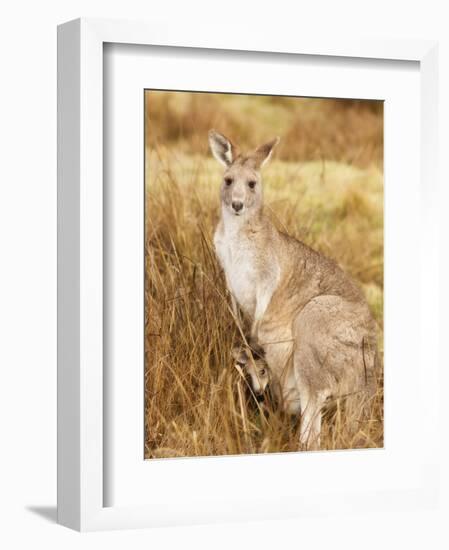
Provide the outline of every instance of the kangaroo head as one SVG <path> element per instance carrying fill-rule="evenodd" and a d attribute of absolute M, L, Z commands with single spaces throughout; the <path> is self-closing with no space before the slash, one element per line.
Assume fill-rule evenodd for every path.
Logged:
<path fill-rule="evenodd" d="M 262 396 L 265 391 L 270 380 L 270 374 L 269 369 L 266 363 L 262 358 L 252 355 L 249 351 L 242 347 L 237 347 L 232 349 L 232 354 L 236 365 L 243 375 L 249 379 L 252 390 L 256 396 Z"/>
<path fill-rule="evenodd" d="M 262 181 L 260 171 L 262 167 L 269 159 L 275 146 L 279 141 L 279 137 L 260 146 L 253 152 L 243 156 L 231 141 L 221 134 L 211 129 L 209 135 L 209 142 L 211 150 L 214 156 L 225 168 L 221 187 L 221 203 L 233 216 L 250 216 L 260 210 L 263 204 Z"/>

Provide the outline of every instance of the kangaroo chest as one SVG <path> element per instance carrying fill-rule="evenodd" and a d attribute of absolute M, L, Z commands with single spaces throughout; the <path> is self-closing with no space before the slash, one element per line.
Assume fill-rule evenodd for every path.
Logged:
<path fill-rule="evenodd" d="M 229 235 L 217 232 L 214 239 L 215 249 L 220 262 L 225 272 L 228 288 L 245 314 L 252 319 L 256 319 L 262 315 L 267 306 L 276 287 L 277 281 L 275 265 L 270 266 L 270 260 L 267 253 L 263 255 L 252 240 L 237 233 Z"/>

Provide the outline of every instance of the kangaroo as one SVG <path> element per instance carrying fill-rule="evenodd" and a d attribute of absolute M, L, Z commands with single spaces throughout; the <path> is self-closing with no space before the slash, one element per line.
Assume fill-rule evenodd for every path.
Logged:
<path fill-rule="evenodd" d="M 220 190 L 221 202 L 221 216 L 214 235 L 215 252 L 223 269 L 235 316 L 239 322 L 241 311 L 251 327 L 249 339 L 252 347 L 262 348 L 270 374 L 279 389 L 278 399 L 286 412 L 301 415 L 299 448 L 318 449 L 320 444 L 321 418 L 323 406 L 328 398 L 362 392 L 368 396 L 373 394 L 377 360 L 376 325 L 361 289 L 336 263 L 298 240 L 277 229 L 264 212 L 261 170 L 270 158 L 279 138 L 264 144 L 249 154 L 242 154 L 231 140 L 212 129 L 209 133 L 209 143 L 213 156 L 225 167 Z"/>
<path fill-rule="evenodd" d="M 255 354 L 250 350 L 246 349 L 242 346 L 233 348 L 232 353 L 236 365 L 245 377 L 249 377 L 251 389 L 257 399 L 263 397 L 266 389 L 270 381 L 270 372 L 268 366 L 263 358 Z"/>

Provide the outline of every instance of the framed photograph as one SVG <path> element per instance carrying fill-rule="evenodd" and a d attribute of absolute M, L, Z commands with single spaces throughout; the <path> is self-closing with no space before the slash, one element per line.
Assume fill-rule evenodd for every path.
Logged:
<path fill-rule="evenodd" d="M 179 24 L 167 31 L 154 24 L 82 19 L 58 27 L 58 521 L 78 530 L 125 528 L 343 513 L 362 508 L 368 512 L 436 506 L 438 493 L 437 411 L 438 365 L 438 275 L 436 169 L 437 130 L 436 89 L 437 65 L 436 43 L 415 41 L 317 41 L 239 34 L 231 40 L 222 29 L 210 29 L 195 39 Z"/>

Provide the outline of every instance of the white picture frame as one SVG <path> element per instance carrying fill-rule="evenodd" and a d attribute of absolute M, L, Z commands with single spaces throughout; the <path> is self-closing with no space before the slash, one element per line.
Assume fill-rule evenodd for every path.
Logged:
<path fill-rule="evenodd" d="M 437 131 L 436 82 L 438 68 L 437 47 L 434 42 L 342 39 L 337 42 L 321 38 L 314 40 L 279 36 L 269 38 L 258 31 L 229 38 L 225 29 L 206 28 L 201 37 L 192 38 L 181 22 L 163 30 L 157 24 L 84 19 L 67 23 L 58 27 L 58 522 L 78 530 L 146 527 L 162 525 L 324 514 L 336 509 L 341 513 L 362 506 L 373 511 L 384 506 L 426 507 L 435 505 L 438 491 L 437 467 L 439 458 L 431 437 L 436 438 L 437 401 L 431 397 L 437 394 L 438 352 L 437 338 L 438 296 L 437 277 L 438 269 L 436 171 Z M 220 50 L 230 59 L 242 52 L 258 52 L 275 61 L 277 55 L 329 56 L 329 63 L 335 58 L 353 59 L 406 61 L 418 64 L 420 92 L 419 132 L 420 154 L 420 208 L 419 234 L 425 246 L 420 257 L 420 322 L 418 332 L 421 346 L 428 350 L 425 380 L 421 362 L 417 376 L 422 381 L 420 399 L 425 401 L 426 438 L 429 442 L 427 452 L 416 458 L 414 465 L 422 468 L 421 475 L 407 486 L 392 490 L 366 491 L 363 495 L 336 490 L 323 501 L 322 492 L 310 493 L 303 499 L 294 492 L 261 512 L 255 500 L 229 497 L 205 496 L 202 502 L 193 500 L 186 511 L 186 500 L 174 501 L 157 506 L 157 500 L 151 505 L 140 502 L 106 506 L 105 437 L 104 368 L 104 244 L 103 129 L 104 119 L 103 88 L 105 44 L 156 45 L 166 49 L 166 54 L 176 58 L 176 48 L 204 48 L 206 52 Z M 247 457 L 242 469 L 254 466 L 254 457 Z M 294 468 L 295 454 L 290 454 L 288 468 Z M 179 461 L 176 467 L 182 474 L 183 463 Z M 423 298 L 423 288 L 433 288 Z M 430 327 L 428 319 L 434 319 L 436 323 Z M 190 459 L 192 464 L 205 459 Z M 279 457 L 271 456 L 273 465 Z"/>

